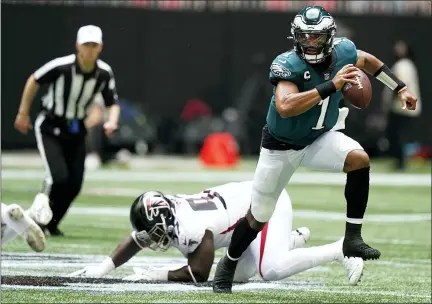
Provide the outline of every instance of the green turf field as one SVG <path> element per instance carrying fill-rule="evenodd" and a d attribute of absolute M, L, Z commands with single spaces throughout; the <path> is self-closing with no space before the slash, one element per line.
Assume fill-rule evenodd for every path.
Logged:
<path fill-rule="evenodd" d="M 114 280 L 132 273 L 132 266 L 183 264 L 184 260 L 178 252 L 172 250 L 164 254 L 144 251 L 123 267 L 115 271 L 107 279 L 93 282 L 69 282 L 58 286 L 48 283 L 22 285 L 2 283 L 1 302 L 62 303 L 83 303 L 132 302 L 151 303 L 180 302 L 237 303 L 242 302 L 277 303 L 346 302 L 365 303 L 369 302 L 431 303 L 431 186 L 372 186 L 363 235 L 366 241 L 381 250 L 382 256 L 379 261 L 367 261 L 362 281 L 356 287 L 348 286 L 344 268 L 338 264 L 323 265 L 280 282 L 263 283 L 259 281 L 235 286 L 233 295 L 214 295 L 207 284 L 201 287 L 177 284 L 128 284 Z M 20 276 L 42 276 L 63 276 L 86 265 L 100 261 L 113 250 L 119 240 L 129 233 L 128 208 L 134 197 L 144 190 L 155 189 L 171 192 L 193 193 L 216 184 L 210 181 L 194 182 L 151 182 L 125 178 L 118 181 L 88 181 L 60 228 L 66 233 L 64 238 L 49 238 L 46 250 L 41 254 L 33 254 L 21 238 L 4 245 L 2 256 L 2 275 L 7 277 Z M 293 201 L 294 227 L 308 226 L 311 231 L 311 239 L 307 246 L 319 245 L 335 241 L 343 235 L 345 205 L 342 185 L 319 185 L 295 184 L 287 188 Z M 18 203 L 27 208 L 41 185 L 39 179 L 15 180 L 2 179 L 2 201 L 6 203 Z M 116 174 L 117 170 L 106 170 L 107 174 Z M 217 259 L 222 255 L 218 251 Z"/>

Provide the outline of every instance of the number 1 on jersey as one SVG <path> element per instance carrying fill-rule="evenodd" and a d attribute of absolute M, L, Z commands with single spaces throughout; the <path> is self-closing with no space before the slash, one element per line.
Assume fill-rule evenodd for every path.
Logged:
<path fill-rule="evenodd" d="M 317 104 L 321 106 L 321 112 L 317 122 L 316 126 L 311 129 L 318 130 L 324 128 L 324 126 L 323 125 L 327 110 L 330 98 L 330 96 L 325 99 L 320 101 L 320 102 Z"/>

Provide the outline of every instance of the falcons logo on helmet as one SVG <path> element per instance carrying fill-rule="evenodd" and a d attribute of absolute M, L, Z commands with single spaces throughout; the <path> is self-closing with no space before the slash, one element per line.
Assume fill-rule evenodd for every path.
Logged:
<path fill-rule="evenodd" d="M 160 196 L 147 196 L 143 198 L 143 203 L 145 207 L 147 219 L 150 221 L 152 221 L 160 215 L 160 209 L 169 209 L 170 205 Z"/>

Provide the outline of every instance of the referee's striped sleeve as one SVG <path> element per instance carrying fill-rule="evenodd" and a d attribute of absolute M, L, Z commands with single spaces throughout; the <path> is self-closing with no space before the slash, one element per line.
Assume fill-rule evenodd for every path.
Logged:
<path fill-rule="evenodd" d="M 42 84 L 50 83 L 54 81 L 56 79 L 58 75 L 58 67 L 64 65 L 72 63 L 75 59 L 75 55 L 72 55 L 68 56 L 56 58 L 48 62 L 41 67 L 33 73 L 33 75 L 37 83 Z"/>
<path fill-rule="evenodd" d="M 107 75 L 106 83 L 105 84 L 101 92 L 104 99 L 105 104 L 106 108 L 111 106 L 118 103 L 118 96 L 116 87 L 116 83 L 115 79 L 114 74 L 110 66 L 101 60 L 98 60 L 98 64 L 100 68 L 106 71 Z"/>

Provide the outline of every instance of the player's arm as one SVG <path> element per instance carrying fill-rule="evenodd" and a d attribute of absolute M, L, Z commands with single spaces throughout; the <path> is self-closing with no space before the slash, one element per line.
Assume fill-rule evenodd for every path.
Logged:
<path fill-rule="evenodd" d="M 59 74 L 59 67 L 61 64 L 61 59 L 57 58 L 48 62 L 42 66 L 29 76 L 25 85 L 21 100 L 21 104 L 18 112 L 28 116 L 34 98 L 38 91 L 41 85 L 42 85 L 54 82 L 57 78 Z"/>
<path fill-rule="evenodd" d="M 39 90 L 40 86 L 41 85 L 52 82 L 58 77 L 58 73 L 59 59 L 54 59 L 47 63 L 41 67 L 28 77 L 23 91 L 19 108 L 14 124 L 15 128 L 20 132 L 27 135 L 29 129 L 33 128 L 30 121 L 30 111 L 34 98 Z"/>
<path fill-rule="evenodd" d="M 107 123 L 111 124 L 116 127 L 117 127 L 120 114 L 120 107 L 118 103 L 118 96 L 117 92 L 115 79 L 112 70 L 109 69 L 107 82 L 103 89 L 101 93 L 105 103 L 105 105 L 108 110 L 109 115 L 108 118 Z"/>
<path fill-rule="evenodd" d="M 315 89 L 300 93 L 296 84 L 292 82 L 288 81 L 279 81 L 276 87 L 275 94 L 275 101 L 276 109 L 282 118 L 293 117 L 301 114 L 307 111 L 317 104 L 322 99 L 317 89 Z M 333 88 L 331 90 L 333 93 Z"/>
<path fill-rule="evenodd" d="M 407 107 L 410 110 L 414 110 L 416 107 L 416 103 L 417 99 L 408 89 L 405 83 L 401 80 L 380 60 L 374 56 L 366 52 L 357 49 L 357 60 L 356 67 L 364 70 L 375 77 L 378 80 L 388 87 L 391 90 L 398 94 L 401 100 L 403 109 Z"/>
<path fill-rule="evenodd" d="M 89 129 L 95 126 L 103 121 L 104 117 L 104 111 L 105 111 L 103 98 L 101 93 L 99 93 L 95 95 L 93 102 L 88 112 L 88 115 L 84 122 L 85 125 L 87 129 Z"/>
<path fill-rule="evenodd" d="M 40 87 L 38 83 L 35 78 L 34 74 L 31 74 L 27 80 L 22 94 L 21 101 L 18 113 L 18 115 L 23 115 L 28 116 L 30 113 L 30 109 L 34 99 Z"/>
<path fill-rule="evenodd" d="M 275 97 L 276 108 L 279 114 L 284 118 L 297 116 L 309 110 L 318 103 L 337 91 L 341 89 L 346 82 L 355 83 L 353 79 L 357 74 L 357 68 L 351 65 L 347 65 L 335 75 L 333 79 L 320 84 L 313 89 L 305 92 L 299 92 L 297 85 L 295 83 L 288 81 L 279 81 L 276 88 Z"/>
<path fill-rule="evenodd" d="M 94 266 L 88 266 L 82 269 L 72 273 L 70 276 L 77 277 L 102 277 L 110 272 L 115 269 L 119 267 L 128 261 L 134 256 L 142 249 L 146 248 L 150 244 L 150 240 L 148 236 L 145 232 L 139 232 L 137 233 L 134 231 L 120 242 L 111 254 L 111 255 L 98 265 Z"/>
<path fill-rule="evenodd" d="M 393 91 L 400 92 L 406 89 L 405 83 L 400 80 L 384 63 L 373 55 L 368 53 L 364 51 L 359 50 L 357 51 L 358 59 L 356 65 L 359 68 L 364 70 L 375 77 L 377 79 Z"/>
<path fill-rule="evenodd" d="M 196 250 L 188 255 L 188 265 L 176 270 L 168 272 L 168 280 L 171 281 L 194 282 L 195 283 L 202 282 L 206 282 L 208 279 L 214 259 L 214 247 L 213 234 L 210 230 L 206 230 L 204 235 L 200 244 L 196 249 Z"/>
<path fill-rule="evenodd" d="M 114 268 L 118 268 L 119 267 L 128 261 L 134 256 L 142 249 L 146 248 L 149 244 L 149 240 L 145 241 L 142 238 L 139 233 L 133 233 L 123 239 L 114 250 L 111 254 L 109 258 L 110 258 L 113 264 Z"/>

